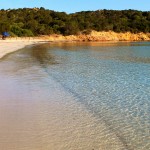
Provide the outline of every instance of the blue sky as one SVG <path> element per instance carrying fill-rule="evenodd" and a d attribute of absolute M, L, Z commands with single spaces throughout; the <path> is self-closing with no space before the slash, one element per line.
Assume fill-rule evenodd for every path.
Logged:
<path fill-rule="evenodd" d="M 27 7 L 31 8 L 36 7 L 44 7 L 51 10 L 59 11 L 63 11 L 69 13 L 70 13 L 87 10 L 91 10 L 106 9 L 113 9 L 117 10 L 130 9 L 142 10 L 146 11 L 150 11 L 150 0 L 0 0 L 0 9 L 17 8 L 22 8 Z"/>

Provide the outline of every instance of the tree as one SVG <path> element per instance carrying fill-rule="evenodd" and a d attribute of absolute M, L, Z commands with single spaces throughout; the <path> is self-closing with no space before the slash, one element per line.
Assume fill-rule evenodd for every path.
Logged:
<path fill-rule="evenodd" d="M 74 21 L 70 21 L 66 23 L 63 29 L 63 34 L 65 35 L 69 35 L 69 34 L 73 35 L 78 33 L 79 31 L 78 23 Z"/>
<path fill-rule="evenodd" d="M 106 31 L 111 30 L 117 32 L 128 32 L 128 31 L 137 33 L 140 32 L 150 32 L 150 11 L 142 12 L 143 11 L 129 10 L 118 11 L 114 10 L 109 10 L 85 11 L 79 12 L 71 14 L 67 14 L 64 12 L 57 12 L 50 10 L 49 10 L 42 7 L 40 8 L 27 8 L 11 9 L 7 10 L 1 9 L 0 12 L 0 32 L 7 31 L 11 31 L 11 33 L 20 36 L 35 35 L 39 35 L 39 34 L 43 35 L 45 34 L 47 35 L 53 33 L 58 33 L 66 35 L 77 34 L 78 32 L 94 30 L 99 31 Z"/>
<path fill-rule="evenodd" d="M 3 32 L 10 31 L 10 24 L 7 22 L 0 22 L 0 32 Z"/>

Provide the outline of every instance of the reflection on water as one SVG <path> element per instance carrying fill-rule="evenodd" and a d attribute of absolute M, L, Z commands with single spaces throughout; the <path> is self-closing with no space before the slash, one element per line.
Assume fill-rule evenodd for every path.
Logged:
<path fill-rule="evenodd" d="M 37 49 L 37 47 L 32 47 L 30 50 L 31 54 L 29 55 L 31 56 L 37 60 L 41 65 L 43 64 L 46 65 L 44 64 L 49 65 L 56 64 L 54 57 L 49 53 L 49 50 L 47 46 L 45 45 L 46 46 L 42 45 L 39 45 Z"/>
<path fill-rule="evenodd" d="M 0 130 L 0 149 L 29 150 L 43 150 L 48 149 L 59 150 L 73 149 L 89 150 L 96 149 L 109 150 L 107 149 L 116 150 L 124 149 L 133 150 L 146 150 L 150 149 L 150 100 L 150 42 L 132 43 L 110 43 L 59 43 L 38 45 L 33 47 L 29 47 L 8 56 L 1 60 L 0 65 Z"/>

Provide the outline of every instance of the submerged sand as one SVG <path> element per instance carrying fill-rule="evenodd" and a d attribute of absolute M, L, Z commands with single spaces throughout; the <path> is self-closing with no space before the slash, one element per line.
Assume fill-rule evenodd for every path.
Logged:
<path fill-rule="evenodd" d="M 36 83 L 35 85 L 30 81 L 24 81 L 26 72 L 27 71 L 23 70 L 24 76 L 19 78 L 20 75 L 11 77 L 5 77 L 0 74 L 0 137 L 0 149 L 8 150 L 12 149 L 13 150 L 93 150 L 124 150 L 124 146 L 115 134 L 109 130 L 103 121 L 97 119 L 84 108 L 81 104 L 76 102 L 75 98 L 70 94 L 65 91 L 61 85 L 49 77 L 49 80 L 43 79 L 43 84 Z M 41 72 L 41 76 L 47 77 L 47 73 Z M 45 88 L 45 81 L 47 85 Z M 33 73 L 34 71 L 32 67 Z"/>
<path fill-rule="evenodd" d="M 22 69 L 16 73 L 16 71 L 11 74 L 11 70 L 13 70 L 13 65 L 12 68 L 8 68 L 7 63 L 3 62 L 0 65 L 0 130 L 0 149 L 11 150 L 9 149 L 20 150 L 76 150 L 74 149 L 82 150 L 86 149 L 87 150 L 97 149 L 102 150 L 108 149 L 115 150 L 124 150 L 124 145 L 120 140 L 114 133 L 110 131 L 102 120 L 98 120 L 84 108 L 81 104 L 76 102 L 71 94 L 66 92 L 59 84 L 49 77 L 49 80 L 46 80 L 47 74 L 44 72 L 39 73 L 34 76 L 44 77 L 42 80 L 43 85 L 38 86 L 40 83 L 33 84 L 34 82 L 29 81 L 25 78 L 28 73 L 35 72 L 37 68 L 32 67 L 27 69 Z M 0 57 L 2 57 L 8 53 L 12 52 L 23 47 L 31 44 L 35 44 L 41 42 L 37 40 L 17 40 L 8 40 L 4 41 L 0 41 Z M 47 84 L 46 88 L 44 83 L 48 83 Z"/>

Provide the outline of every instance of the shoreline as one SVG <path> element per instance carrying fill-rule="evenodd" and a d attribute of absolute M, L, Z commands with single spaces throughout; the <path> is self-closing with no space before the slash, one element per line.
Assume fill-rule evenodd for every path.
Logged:
<path fill-rule="evenodd" d="M 150 33 L 144 34 L 146 33 L 142 33 L 134 34 L 129 32 L 123 33 L 116 33 L 112 31 L 107 32 L 103 31 L 103 32 L 92 31 L 91 33 L 87 35 L 83 34 L 77 35 L 71 35 L 65 36 L 57 34 L 49 35 L 45 35 L 37 37 L 14 37 L 6 38 L 6 40 L 0 40 L 0 59 L 9 53 L 16 51 L 30 45 L 44 43 L 50 42 L 55 43 L 62 42 L 60 43 L 67 42 L 91 42 L 109 43 L 128 42 L 149 42 L 150 40 Z"/>
<path fill-rule="evenodd" d="M 2 73 L 1 80 L 1 111 L 4 115 L 1 120 L 1 126 L 2 130 L 1 139 L 1 146 L 7 148 L 5 149 L 10 149 L 13 145 L 19 149 L 28 145 L 28 149 L 34 149 L 35 146 L 38 147 L 44 146 L 44 148 L 49 147 L 55 149 L 55 145 L 57 146 L 58 144 L 65 147 L 68 142 L 68 136 L 74 147 L 79 146 L 85 149 L 96 147 L 95 150 L 98 146 L 103 149 L 110 147 L 110 149 L 126 149 L 130 148 L 130 142 L 128 145 L 128 140 L 122 136 L 118 135 L 118 132 L 114 132 L 117 130 L 111 130 L 111 128 L 108 128 L 109 122 L 108 123 L 102 120 L 97 120 L 97 118 L 89 113 L 83 105 L 83 107 L 74 100 L 75 97 L 65 90 L 63 86 L 48 76 L 51 79 L 47 80 L 42 80 L 41 85 L 37 87 L 37 84 L 31 84 L 30 81 L 25 83 L 21 80 L 17 79 L 24 79 L 22 76 L 25 75 L 26 77 L 26 72 L 24 72 L 24 65 L 23 65 L 20 73 L 16 75 L 16 78 L 7 78 L 11 75 L 9 71 L 7 76 Z M 1 55 L 1 50 L 5 51 L 2 57 L 11 52 L 16 51 L 26 46 L 43 43 L 52 42 L 40 39 L 38 40 L 31 40 L 18 38 L 18 40 L 12 39 L 0 40 L 0 53 Z M 51 134 L 44 136 L 44 140 L 48 145 L 44 143 L 36 142 L 43 140 L 43 136 L 39 136 L 36 140 L 37 135 L 41 135 L 46 132 Z M 8 66 L 11 64 L 6 62 L 7 68 L 2 62 L 1 69 L 3 73 L 5 67 L 9 70 Z M 36 70 L 39 71 L 35 66 L 35 69 L 27 70 L 27 73 L 31 71 L 35 76 Z M 39 72 L 44 78 L 47 76 L 47 72 L 43 71 L 44 72 Z M 63 44 L 66 41 L 55 41 L 51 43 L 57 43 L 59 42 Z M 23 138 L 18 146 L 18 139 L 23 136 Z M 122 41 L 111 41 L 109 42 L 120 42 L 124 42 Z M 31 101 L 27 100 L 31 96 Z M 128 132 L 123 132 L 126 136 Z M 108 43 L 109 41 L 105 41 L 103 43 Z M 125 42 L 132 42 L 134 41 L 123 41 Z M 16 106 L 19 106 L 19 109 L 16 109 Z M 92 143 L 91 145 L 87 145 L 87 143 Z M 62 139 L 66 139 L 66 143 Z M 42 92 L 41 87 L 44 87 Z M 38 134 L 35 132 L 33 131 L 38 131 Z M 19 78 L 21 74 L 22 78 Z M 82 145 L 78 145 L 79 142 Z M 77 41 L 71 41 L 74 42 L 79 42 Z M 112 143 L 116 143 L 114 144 L 111 146 Z M 24 64 L 24 61 L 21 63 Z M 9 132 L 6 131 L 9 129 Z"/>
<path fill-rule="evenodd" d="M 31 40 L 27 39 L 21 39 L 17 40 L 14 38 L 12 39 L 0 40 L 0 59 L 9 53 L 11 53 L 23 48 L 30 45 L 36 44 L 49 42 L 50 41 L 39 39 L 29 39 Z"/>
<path fill-rule="evenodd" d="M 0 122 L 0 126 L 2 130 L 0 138 L 0 146 L 8 150 L 12 148 L 18 150 L 22 148 L 33 149 L 36 147 L 40 149 L 42 144 L 45 149 L 49 148 L 56 149 L 62 148 L 67 150 L 66 146 L 76 148 L 81 147 L 84 149 L 93 149 L 94 146 L 95 149 L 109 147 L 113 150 L 118 149 L 123 149 L 124 145 L 122 141 L 116 136 L 116 134 L 108 129 L 104 121 L 98 119 L 89 113 L 84 106 L 77 102 L 72 94 L 66 91 L 60 83 L 56 81 L 43 70 L 43 68 L 41 72 L 36 66 L 32 68 L 29 67 L 29 70 L 24 69 L 24 62 L 16 63 L 15 68 L 18 68 L 17 65 L 18 64 L 20 69 L 18 74 L 15 74 L 16 69 L 11 69 L 14 67 L 8 63 L 1 63 L 1 70 L 4 74 L 2 73 L 0 77 L 1 82 L 0 91 L 1 100 L 0 107 L 0 113 L 4 114 Z M 3 54 L 5 55 L 8 53 L 12 52 L 29 45 L 34 44 L 44 43 L 48 41 L 42 40 L 33 40 L 29 41 L 23 40 L 10 40 L 12 41 L 6 39 L 5 41 L 0 41 L 0 55 L 3 45 Z M 31 71 L 32 76 L 36 76 L 36 71 L 40 73 L 44 78 L 43 80 L 39 80 L 37 75 L 37 83 L 41 82 L 40 86 L 39 86 L 30 80 L 31 75 L 27 80 L 25 70 L 29 73 Z M 8 69 L 13 71 L 9 71 L 6 77 L 5 71 Z M 42 141 L 43 139 L 47 144 L 37 141 Z M 112 148 L 111 143 L 116 143 Z M 22 139 L 21 140 L 18 145 L 18 139 Z M 68 143 L 68 136 L 71 142 Z M 45 135 L 46 132 L 51 134 Z M 44 79 L 48 76 L 48 80 Z M 107 136 L 102 136 L 107 133 Z M 21 65 L 23 69 L 20 68 Z M 6 50 L 4 53 L 4 49 Z M 27 63 L 25 66 L 29 64 Z M 5 70 L 5 66 L 7 69 Z"/>

